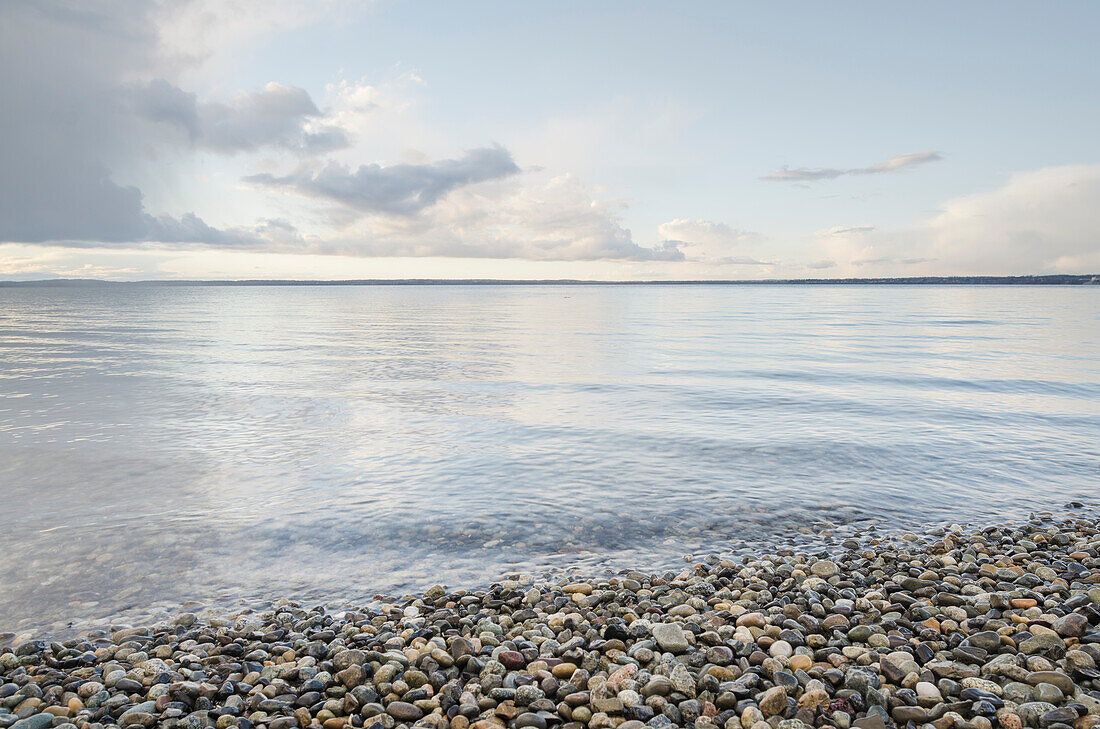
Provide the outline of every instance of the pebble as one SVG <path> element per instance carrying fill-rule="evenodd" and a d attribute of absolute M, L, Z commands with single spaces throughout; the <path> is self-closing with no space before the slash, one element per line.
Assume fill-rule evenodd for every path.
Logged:
<path fill-rule="evenodd" d="M 825 579 L 832 577 L 838 574 L 838 567 L 836 563 L 828 560 L 821 560 L 814 562 L 811 566 L 811 570 L 812 574 Z"/>
<path fill-rule="evenodd" d="M 915 684 L 915 691 L 917 696 L 921 698 L 927 698 L 939 700 L 942 700 L 942 694 L 935 684 L 925 681 L 920 681 Z"/>
<path fill-rule="evenodd" d="M 392 701 L 385 707 L 388 714 L 401 721 L 415 721 L 423 716 L 423 711 L 414 705 L 403 701 Z"/>
<path fill-rule="evenodd" d="M 685 652 L 689 649 L 690 645 L 684 631 L 678 625 L 671 623 L 660 623 L 652 625 L 652 633 L 661 649 L 667 652 L 676 653 L 681 653 Z"/>
<path fill-rule="evenodd" d="M 764 692 L 758 703 L 759 709 L 765 717 L 771 717 L 781 713 L 787 708 L 787 695 L 784 687 L 776 686 Z"/>
<path fill-rule="evenodd" d="M 907 726 L 938 729 L 1100 729 L 1100 530 L 1091 511 L 1082 507 L 1069 519 L 1040 514 L 1026 521 L 975 528 L 939 528 L 894 539 L 870 531 L 813 557 L 787 551 L 740 557 L 708 556 L 679 570 L 650 575 L 639 571 L 582 578 L 512 576 L 480 591 L 433 589 L 422 595 L 383 599 L 353 610 L 326 610 L 284 600 L 241 614 L 184 613 L 161 624 L 92 632 L 64 642 L 0 634 L 0 729 L 106 729 L 114 726 L 177 729 L 614 729 L 884 729 Z"/>

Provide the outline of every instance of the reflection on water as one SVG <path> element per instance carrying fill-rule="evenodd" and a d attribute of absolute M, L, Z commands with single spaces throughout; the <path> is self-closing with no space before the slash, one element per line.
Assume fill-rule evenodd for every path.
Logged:
<path fill-rule="evenodd" d="M 1100 472 L 1100 291 L 1076 288 L 966 287 L 429 287 L 0 289 L 0 555 L 0 629 L 21 629 L 142 611 L 191 599 L 207 601 L 283 596 L 360 598 L 437 583 L 472 586 L 514 571 L 560 565 L 673 567 L 683 555 L 837 525 L 905 528 L 939 520 L 1000 519 L 1098 494 Z"/>

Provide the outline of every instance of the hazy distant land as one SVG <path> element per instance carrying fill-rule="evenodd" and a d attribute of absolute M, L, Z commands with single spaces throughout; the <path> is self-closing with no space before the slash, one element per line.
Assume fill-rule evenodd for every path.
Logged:
<path fill-rule="evenodd" d="M 1037 285 L 1052 286 L 1075 285 L 1100 285 L 1100 275 L 1060 275 L 1007 276 L 937 276 L 893 278 L 775 279 L 753 280 L 673 280 L 611 281 L 568 279 L 525 280 L 493 279 L 364 279 L 342 280 L 175 280 L 109 281 L 97 279 L 49 279 L 18 281 L 0 281 L 0 287 L 81 287 L 104 286 L 382 286 L 405 285 L 844 285 Z"/>

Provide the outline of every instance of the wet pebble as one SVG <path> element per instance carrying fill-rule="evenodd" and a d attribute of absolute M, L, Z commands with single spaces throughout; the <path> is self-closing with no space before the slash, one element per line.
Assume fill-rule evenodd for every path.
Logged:
<path fill-rule="evenodd" d="M 8 632 L 0 645 L 0 726 L 20 729 L 138 727 L 241 729 L 404 729 L 635 729 L 688 726 L 698 729 L 878 729 L 907 726 L 939 729 L 1091 729 L 1100 725 L 1100 537 L 1092 512 L 1082 509 L 1062 521 L 1042 514 L 1024 522 L 967 529 L 952 526 L 892 539 L 870 534 L 844 540 L 826 557 L 787 550 L 775 555 L 707 556 L 677 572 L 558 577 L 511 576 L 483 590 L 430 589 L 427 593 L 344 610 L 307 607 L 285 600 L 232 616 L 192 610 L 155 625 L 92 632 L 68 641 L 32 640 Z"/>

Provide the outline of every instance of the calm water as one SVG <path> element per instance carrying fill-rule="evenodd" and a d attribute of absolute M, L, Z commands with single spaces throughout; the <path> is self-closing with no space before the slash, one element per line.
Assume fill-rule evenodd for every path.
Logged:
<path fill-rule="evenodd" d="M 949 287 L 437 287 L 0 289 L 0 630 L 26 630 L 117 615 L 140 616 L 189 599 L 213 602 L 279 596 L 362 599 L 435 583 L 474 587 L 513 571 L 577 564 L 587 569 L 676 566 L 683 555 L 820 529 L 917 528 L 930 522 L 1004 519 L 1100 494 L 1100 288 Z"/>

